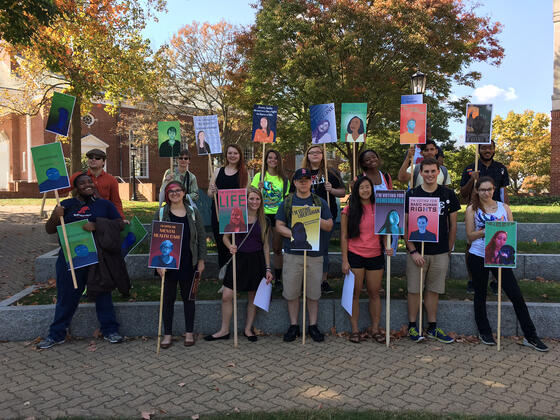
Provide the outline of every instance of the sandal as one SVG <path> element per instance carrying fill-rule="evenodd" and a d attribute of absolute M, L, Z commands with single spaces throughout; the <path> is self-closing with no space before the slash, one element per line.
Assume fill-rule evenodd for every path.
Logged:
<path fill-rule="evenodd" d="M 386 338 L 385 334 L 380 332 L 381 331 L 378 331 L 372 335 L 373 340 L 377 342 L 378 343 L 384 343 L 386 340 Z"/>
<path fill-rule="evenodd" d="M 351 333 L 349 337 L 349 341 L 355 343 L 359 343 L 361 342 L 360 333 L 356 332 L 355 333 Z"/>

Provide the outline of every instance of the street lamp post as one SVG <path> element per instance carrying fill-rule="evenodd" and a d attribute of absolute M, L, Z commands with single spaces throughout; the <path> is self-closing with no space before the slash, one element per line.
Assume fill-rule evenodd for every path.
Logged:
<path fill-rule="evenodd" d="M 137 150 L 137 149 L 134 145 L 130 145 L 130 152 L 132 167 L 132 195 L 131 199 L 132 201 L 136 201 L 137 200 L 136 191 L 136 184 L 135 165 L 135 161 Z"/>
<path fill-rule="evenodd" d="M 426 84 L 426 75 L 420 71 L 418 70 L 416 73 L 411 76 L 411 89 L 413 94 L 422 94 L 425 92 Z"/>

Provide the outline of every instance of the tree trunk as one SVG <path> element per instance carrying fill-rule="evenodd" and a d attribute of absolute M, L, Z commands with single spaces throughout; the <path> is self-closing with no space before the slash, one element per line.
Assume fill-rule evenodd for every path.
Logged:
<path fill-rule="evenodd" d="M 76 172 L 81 171 L 81 112 L 80 108 L 81 102 L 81 98 L 77 96 L 72 116 L 71 125 L 71 134 L 70 138 L 71 150 L 71 159 L 70 166 L 72 174 Z"/>

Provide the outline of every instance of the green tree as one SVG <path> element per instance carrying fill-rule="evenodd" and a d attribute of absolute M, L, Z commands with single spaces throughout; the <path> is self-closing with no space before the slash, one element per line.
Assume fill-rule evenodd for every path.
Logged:
<path fill-rule="evenodd" d="M 0 38 L 1 38 L 12 44 L 28 44 L 36 31 L 49 25 L 60 12 L 53 0 L 0 0 Z"/>
<path fill-rule="evenodd" d="M 527 110 L 522 113 L 517 113 L 510 111 L 505 119 L 498 115 L 493 121 L 492 137 L 497 144 L 496 159 L 506 165 L 511 179 L 510 191 L 517 195 L 521 192 L 539 193 L 548 191 L 550 187 L 550 158 L 551 154 L 550 117 L 546 114 Z"/>

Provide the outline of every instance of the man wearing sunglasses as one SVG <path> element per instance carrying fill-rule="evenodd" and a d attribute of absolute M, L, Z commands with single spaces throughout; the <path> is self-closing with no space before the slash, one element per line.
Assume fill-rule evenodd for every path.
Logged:
<path fill-rule="evenodd" d="M 159 197 L 160 207 L 165 198 L 165 189 L 169 182 L 173 181 L 177 181 L 182 184 L 186 194 L 187 199 L 190 199 L 191 202 L 195 202 L 199 199 L 197 179 L 195 175 L 189 171 L 190 157 L 190 152 L 186 149 L 181 150 L 177 158 L 177 166 L 172 170 L 168 169 L 165 171 L 160 189 L 160 193 Z"/>
<path fill-rule="evenodd" d="M 123 208 L 119 193 L 118 182 L 115 177 L 104 171 L 104 167 L 106 159 L 106 153 L 99 149 L 92 149 L 86 153 L 88 169 L 87 173 L 93 181 L 96 189 L 96 196 L 109 200 L 113 203 L 124 220 Z M 83 172 L 80 171 L 72 175 L 70 179 L 70 184 L 72 185 L 75 178 Z"/>

